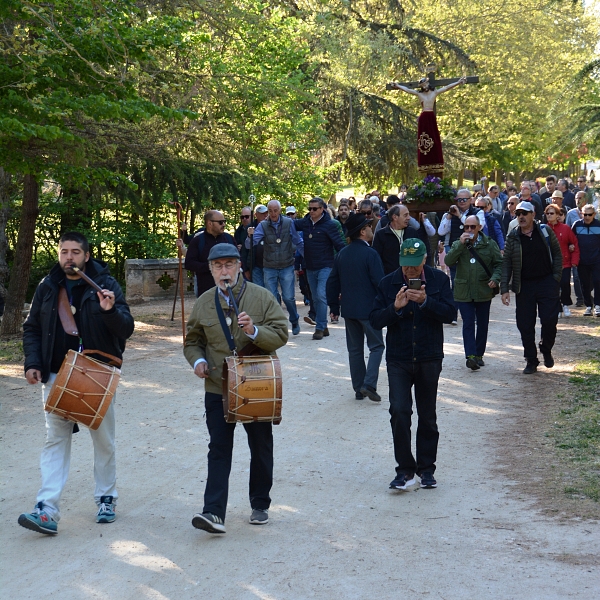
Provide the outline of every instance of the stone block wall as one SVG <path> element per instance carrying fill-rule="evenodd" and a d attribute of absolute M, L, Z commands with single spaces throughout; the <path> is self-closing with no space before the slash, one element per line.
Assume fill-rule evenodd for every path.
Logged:
<path fill-rule="evenodd" d="M 125 263 L 126 291 L 126 299 L 129 304 L 136 304 L 161 299 L 174 298 L 179 263 L 178 259 L 171 258 L 169 259 L 127 259 Z M 194 298 L 193 283 L 193 278 L 188 275 L 188 271 L 183 268 L 184 286 L 185 295 Z"/>

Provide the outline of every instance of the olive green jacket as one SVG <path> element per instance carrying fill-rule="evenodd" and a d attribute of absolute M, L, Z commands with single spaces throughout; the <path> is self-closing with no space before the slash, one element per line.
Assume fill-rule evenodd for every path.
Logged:
<path fill-rule="evenodd" d="M 184 355 L 192 367 L 198 359 L 203 358 L 207 361 L 210 375 L 205 381 L 205 391 L 217 394 L 222 394 L 222 366 L 224 358 L 232 354 L 220 323 L 215 306 L 215 287 L 202 294 L 197 300 L 187 323 L 187 333 L 184 348 Z M 238 352 L 251 341 L 267 354 L 274 355 L 276 350 L 288 342 L 288 330 L 287 319 L 282 309 L 271 292 L 253 283 L 246 282 L 245 290 L 238 304 L 239 311 L 248 313 L 258 331 L 257 337 L 252 340 L 238 327 L 235 315 L 231 310 L 232 325 L 230 326 Z M 241 276 L 233 290 L 237 298 L 242 284 Z M 221 304 L 227 317 L 227 303 L 219 294 Z"/>
<path fill-rule="evenodd" d="M 520 229 L 517 225 L 507 236 L 504 251 L 502 267 L 501 288 L 501 294 L 507 293 L 510 290 L 517 294 L 520 293 L 521 287 L 522 251 L 519 237 Z M 553 276 L 556 281 L 560 282 L 562 275 L 562 254 L 558 240 L 551 228 L 545 225 L 540 226 L 536 221 L 535 225 L 542 236 L 549 252 L 549 258 L 551 258 Z M 548 235 L 548 239 L 544 235 L 544 229 Z"/>
<path fill-rule="evenodd" d="M 456 276 L 454 280 L 454 299 L 458 302 L 486 302 L 492 300 L 494 296 L 494 289 L 488 286 L 489 280 L 494 280 L 499 288 L 501 277 L 502 257 L 497 243 L 489 237 L 480 232 L 477 244 L 474 248 L 492 274 L 491 279 L 478 261 L 471 262 L 472 256 L 467 247 L 460 240 L 456 240 L 444 260 L 447 266 L 457 265 Z"/>

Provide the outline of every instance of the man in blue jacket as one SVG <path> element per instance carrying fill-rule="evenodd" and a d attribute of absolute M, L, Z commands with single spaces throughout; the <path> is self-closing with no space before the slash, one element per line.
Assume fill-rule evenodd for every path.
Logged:
<path fill-rule="evenodd" d="M 326 283 L 332 269 L 334 260 L 334 250 L 339 251 L 345 247 L 345 243 L 336 225 L 326 211 L 327 205 L 322 198 L 315 197 L 309 201 L 309 214 L 301 220 L 295 220 L 295 230 L 303 232 L 304 250 L 307 276 L 312 295 L 313 305 L 316 315 L 316 329 L 312 339 L 320 340 L 329 335 L 327 328 L 327 308 Z"/>
<path fill-rule="evenodd" d="M 587 204 L 582 207 L 582 219 L 577 221 L 573 224 L 572 229 L 577 237 L 580 253 L 580 258 L 578 269 L 586 310 L 583 316 L 591 316 L 594 306 L 594 316 L 600 317 L 600 222 L 596 217 L 596 210 L 592 204 Z"/>
<path fill-rule="evenodd" d="M 457 314 L 448 277 L 442 272 L 425 265 L 426 257 L 425 246 L 421 240 L 410 238 L 403 241 L 400 254 L 400 268 L 387 276 L 380 282 L 370 319 L 371 324 L 378 330 L 387 326 L 386 347 L 386 358 L 389 383 L 391 425 L 396 463 L 396 477 L 390 484 L 390 489 L 405 490 L 415 485 L 414 474 L 420 477 L 421 487 L 434 488 L 438 485 L 434 477 L 439 434 L 437 426 L 436 405 L 438 381 L 442 369 L 443 349 L 443 323 L 449 324 L 456 320 Z M 413 386 L 418 417 L 416 448 L 416 462 L 411 451 L 412 390 Z"/>
<path fill-rule="evenodd" d="M 379 283 L 384 276 L 383 266 L 379 255 L 369 244 L 373 238 L 373 234 L 370 222 L 363 213 L 351 214 L 346 222 L 347 234 L 352 242 L 339 252 L 335 259 L 333 269 L 327 281 L 327 298 L 332 318 L 340 315 L 340 293 L 342 300 L 342 310 L 345 324 L 350 373 L 356 399 L 367 397 L 376 402 L 380 402 L 381 398 L 377 391 L 378 372 L 384 349 L 382 332 L 373 328 L 369 321 L 369 315 L 373 305 Z M 369 350 L 368 366 L 365 368 L 364 353 L 364 344 L 365 336 Z"/>

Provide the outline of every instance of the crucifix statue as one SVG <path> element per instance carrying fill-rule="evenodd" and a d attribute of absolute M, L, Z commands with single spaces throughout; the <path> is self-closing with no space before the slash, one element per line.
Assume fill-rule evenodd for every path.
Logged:
<path fill-rule="evenodd" d="M 418 170 L 422 176 L 432 175 L 443 177 L 444 165 L 442 146 L 435 113 L 435 104 L 437 96 L 459 85 L 467 83 L 472 84 L 479 82 L 479 76 L 435 80 L 435 65 L 428 65 L 427 70 L 427 76 L 416 82 L 401 83 L 393 82 L 386 85 L 386 89 L 402 91 L 419 97 L 422 107 L 422 111 L 418 118 L 417 126 Z"/>

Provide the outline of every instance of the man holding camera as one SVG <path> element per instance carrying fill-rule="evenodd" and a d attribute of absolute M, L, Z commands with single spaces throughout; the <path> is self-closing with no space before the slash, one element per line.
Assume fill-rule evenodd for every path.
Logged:
<path fill-rule="evenodd" d="M 386 350 L 391 421 L 395 458 L 397 463 L 395 479 L 390 483 L 390 489 L 406 490 L 415 484 L 414 474 L 420 477 L 421 487 L 434 488 L 438 485 L 434 476 L 439 435 L 437 426 L 436 405 L 438 381 L 442 369 L 443 349 L 443 324 L 455 321 L 457 314 L 448 277 L 444 273 L 425 264 L 427 256 L 424 243 L 420 239 L 410 238 L 403 241 L 400 252 L 400 268 L 383 278 L 379 285 L 370 320 L 375 330 L 387 327 Z M 416 462 L 411 450 L 412 389 L 413 385 L 418 416 L 416 447 Z"/>
<path fill-rule="evenodd" d="M 485 225 L 485 220 L 484 211 L 476 208 L 471 205 L 471 192 L 467 189 L 460 189 L 457 193 L 456 200 L 456 204 L 452 205 L 447 213 L 443 217 L 437 232 L 444 240 L 445 253 L 449 253 L 452 245 L 464 233 L 464 223 L 467 217 L 473 215 L 477 216 L 482 227 Z M 456 274 L 456 265 L 450 268 L 450 275 L 453 287 Z"/>

